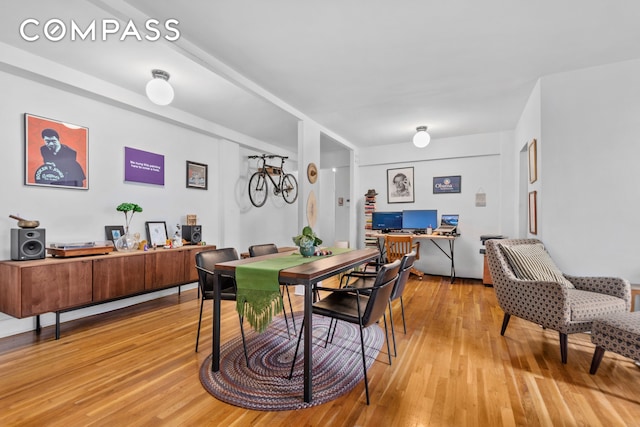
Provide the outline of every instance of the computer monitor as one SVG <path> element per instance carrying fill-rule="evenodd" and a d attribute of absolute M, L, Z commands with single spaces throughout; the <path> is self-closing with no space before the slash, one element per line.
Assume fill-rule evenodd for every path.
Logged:
<path fill-rule="evenodd" d="M 443 214 L 441 218 L 441 225 L 453 226 L 456 227 L 458 226 L 458 222 L 459 216 L 458 214 Z"/>
<path fill-rule="evenodd" d="M 429 227 L 433 228 L 437 227 L 437 210 L 404 210 L 402 215 L 403 220 L 402 229 L 420 230 L 425 230 Z"/>
<path fill-rule="evenodd" d="M 403 216 L 402 212 L 394 212 L 374 211 L 372 214 L 372 229 L 375 230 L 389 231 L 392 230 L 398 230 L 402 229 L 402 220 Z"/>

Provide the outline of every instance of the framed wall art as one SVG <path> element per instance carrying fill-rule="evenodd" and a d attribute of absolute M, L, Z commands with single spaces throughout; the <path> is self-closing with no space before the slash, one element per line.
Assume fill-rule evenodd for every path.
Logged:
<path fill-rule="evenodd" d="M 106 239 L 115 242 L 119 238 L 125 233 L 124 228 L 123 226 L 105 226 L 105 229 Z"/>
<path fill-rule="evenodd" d="M 537 179 L 537 142 L 535 138 L 528 144 L 528 153 L 529 175 L 529 182 L 534 183 Z"/>
<path fill-rule="evenodd" d="M 207 190 L 208 182 L 208 167 L 206 164 L 198 163 L 190 161 L 186 161 L 186 188 L 193 188 Z"/>
<path fill-rule="evenodd" d="M 162 247 L 166 245 L 167 235 L 166 221 L 149 221 L 145 223 L 146 232 L 147 236 L 147 240 L 150 246 L 156 245 L 157 246 Z"/>
<path fill-rule="evenodd" d="M 414 179 L 414 167 L 408 167 L 404 168 L 387 169 L 387 185 L 388 203 L 412 203 L 415 201 L 414 186 L 413 187 Z"/>
<path fill-rule="evenodd" d="M 45 118 L 25 113 L 25 168 L 24 181 L 25 185 L 29 185 L 70 188 L 87 190 L 89 186 L 88 173 L 88 128 L 60 121 Z"/>
<path fill-rule="evenodd" d="M 124 147 L 124 151 L 125 162 L 124 166 L 125 176 L 124 180 L 127 182 L 136 182 L 164 186 L 164 155 L 149 152 L 129 147 Z"/>
<path fill-rule="evenodd" d="M 529 194 L 528 208 L 529 214 L 529 234 L 537 234 L 537 191 L 530 191 Z"/>
<path fill-rule="evenodd" d="M 457 193 L 461 193 L 461 176 L 445 176 L 441 177 L 433 177 L 433 194 Z"/>

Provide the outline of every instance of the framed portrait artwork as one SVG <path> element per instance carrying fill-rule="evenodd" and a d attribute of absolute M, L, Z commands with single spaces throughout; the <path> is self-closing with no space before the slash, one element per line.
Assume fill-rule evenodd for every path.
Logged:
<path fill-rule="evenodd" d="M 387 203 L 411 203 L 415 201 L 414 186 L 414 167 L 407 167 L 405 168 L 388 169 L 387 172 Z"/>
<path fill-rule="evenodd" d="M 147 236 L 147 240 L 152 247 L 154 245 L 162 247 L 166 245 L 167 235 L 166 221 L 149 221 L 145 223 L 146 232 Z"/>
<path fill-rule="evenodd" d="M 88 128 L 64 122 L 37 116 L 25 113 L 25 156 L 24 181 L 25 185 L 45 186 L 87 190 L 89 186 L 88 155 Z"/>
<path fill-rule="evenodd" d="M 186 188 L 193 188 L 207 190 L 208 180 L 208 167 L 206 164 L 198 163 L 190 161 L 186 161 Z"/>
<path fill-rule="evenodd" d="M 537 234 L 537 191 L 530 191 L 529 194 L 528 208 L 529 212 L 529 234 Z"/>
<path fill-rule="evenodd" d="M 119 238 L 125 233 L 124 228 L 123 226 L 105 226 L 105 229 L 106 239 L 115 242 Z"/>
<path fill-rule="evenodd" d="M 537 179 L 537 142 L 535 138 L 528 144 L 528 152 L 529 174 L 529 182 L 534 183 Z"/>

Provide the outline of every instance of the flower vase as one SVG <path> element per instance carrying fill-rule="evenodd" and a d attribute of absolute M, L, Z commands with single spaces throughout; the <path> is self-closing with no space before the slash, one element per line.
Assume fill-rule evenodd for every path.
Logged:
<path fill-rule="evenodd" d="M 305 242 L 305 243 L 301 242 L 299 247 L 300 251 L 300 254 L 304 257 L 312 257 L 315 251 L 315 246 L 312 241 L 309 242 Z"/>
<path fill-rule="evenodd" d="M 126 252 L 130 252 L 138 250 L 139 243 L 133 234 L 129 233 L 128 228 L 127 228 L 126 232 L 115 241 L 115 246 L 118 251 Z"/>

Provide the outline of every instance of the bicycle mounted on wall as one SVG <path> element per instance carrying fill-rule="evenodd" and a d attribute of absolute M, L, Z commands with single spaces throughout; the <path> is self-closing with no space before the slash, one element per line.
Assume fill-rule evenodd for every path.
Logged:
<path fill-rule="evenodd" d="M 288 156 L 270 155 L 263 154 L 248 156 L 249 159 L 258 159 L 258 167 L 257 172 L 253 173 L 249 181 L 249 197 L 253 205 L 257 207 L 263 206 L 266 202 L 268 191 L 268 180 L 270 180 L 274 188 L 273 191 L 275 196 L 282 196 L 287 203 L 291 204 L 296 201 L 298 194 L 297 180 L 293 175 L 285 172 L 284 167 L 285 160 Z M 280 166 L 271 165 L 267 164 L 267 159 L 273 159 L 276 158 L 281 158 Z"/>

